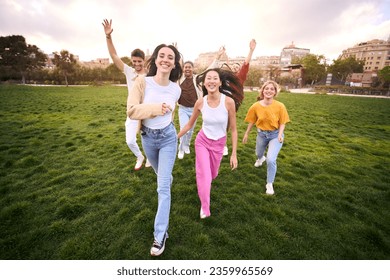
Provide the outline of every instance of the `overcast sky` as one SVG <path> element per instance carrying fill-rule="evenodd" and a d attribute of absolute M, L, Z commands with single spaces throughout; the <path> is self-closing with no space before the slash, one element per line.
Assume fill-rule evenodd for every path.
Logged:
<path fill-rule="evenodd" d="M 152 51 L 158 44 L 177 42 L 179 50 L 183 55 L 185 60 L 195 60 L 200 53 L 218 50 L 221 45 L 225 45 L 228 57 L 246 56 L 249 49 L 249 43 L 252 38 L 256 39 L 257 45 L 253 57 L 268 55 L 279 55 L 282 48 L 294 42 L 296 47 L 307 48 L 314 54 L 322 54 L 331 61 L 339 56 L 343 50 L 358 43 L 374 39 L 388 40 L 390 33 L 390 0 L 275 0 L 269 1 L 259 0 L 97 0 L 0 0 L 0 36 L 21 35 L 25 37 L 28 44 L 36 45 L 47 54 L 64 49 L 80 57 L 80 60 L 87 61 L 99 58 L 109 57 L 106 45 L 102 22 L 104 18 L 112 19 L 114 31 L 112 37 L 119 56 L 130 56 L 130 52 L 135 48 Z"/>

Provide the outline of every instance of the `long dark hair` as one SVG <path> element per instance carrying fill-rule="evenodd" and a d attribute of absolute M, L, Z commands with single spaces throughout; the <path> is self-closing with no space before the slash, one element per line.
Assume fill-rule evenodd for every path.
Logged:
<path fill-rule="evenodd" d="M 204 96 L 208 94 L 207 90 L 204 85 L 205 78 L 208 72 L 213 71 L 217 72 L 221 81 L 222 85 L 219 87 L 219 91 L 223 94 L 230 97 L 234 100 L 235 104 L 236 112 L 243 101 L 244 95 L 243 90 L 243 86 L 240 81 L 238 77 L 232 72 L 228 70 L 224 70 L 219 68 L 211 68 L 213 69 L 208 69 L 204 72 L 198 75 L 196 79 L 197 85 L 202 87 L 203 95 Z"/>
<path fill-rule="evenodd" d="M 175 82 L 181 78 L 183 71 L 180 63 L 181 55 L 179 51 L 172 45 L 161 44 L 156 47 L 151 56 L 147 61 L 146 63 L 146 67 L 148 70 L 147 76 L 155 76 L 157 72 L 157 67 L 155 63 L 155 59 L 156 60 L 158 56 L 158 52 L 159 52 L 161 48 L 166 47 L 172 49 L 175 55 L 175 66 L 172 70 L 170 74 L 169 79 L 170 81 Z"/>

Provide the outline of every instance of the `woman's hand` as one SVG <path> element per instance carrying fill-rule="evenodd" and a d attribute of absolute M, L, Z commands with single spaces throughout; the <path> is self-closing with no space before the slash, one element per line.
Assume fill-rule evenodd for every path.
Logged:
<path fill-rule="evenodd" d="M 248 139 L 248 133 L 245 133 L 242 140 L 243 143 L 246 144 Z"/>
<path fill-rule="evenodd" d="M 249 44 L 250 48 L 251 49 L 249 50 L 254 51 L 254 49 L 255 49 L 257 44 L 255 40 L 256 39 L 252 39 L 250 42 L 250 46 Z"/>
<path fill-rule="evenodd" d="M 167 113 L 171 112 L 172 110 L 171 106 L 169 104 L 165 103 L 163 103 L 162 106 L 162 114 L 165 115 Z"/>
<path fill-rule="evenodd" d="M 221 57 L 225 52 L 225 46 L 221 46 L 217 53 L 216 59 L 219 60 Z"/>
<path fill-rule="evenodd" d="M 236 169 L 238 167 L 238 163 L 237 158 L 235 155 L 231 155 L 230 159 L 230 163 L 231 169 L 232 170 Z"/>

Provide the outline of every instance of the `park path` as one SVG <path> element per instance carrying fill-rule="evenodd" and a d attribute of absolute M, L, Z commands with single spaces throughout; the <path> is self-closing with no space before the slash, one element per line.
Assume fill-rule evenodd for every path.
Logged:
<path fill-rule="evenodd" d="M 390 96 L 372 95 L 365 95 L 349 94 L 333 93 L 329 92 L 326 94 L 330 95 L 334 95 L 349 96 L 363 97 L 376 98 L 390 98 Z M 316 92 L 312 91 L 311 92 L 312 88 L 301 88 L 297 89 L 290 89 L 289 91 L 292 93 L 301 93 L 312 94 L 316 94 Z"/>

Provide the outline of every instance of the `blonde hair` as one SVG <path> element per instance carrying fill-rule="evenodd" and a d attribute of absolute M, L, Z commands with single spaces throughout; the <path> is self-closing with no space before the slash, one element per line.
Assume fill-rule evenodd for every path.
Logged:
<path fill-rule="evenodd" d="M 263 91 L 267 85 L 272 84 L 274 88 L 276 93 L 275 93 L 274 97 L 276 97 L 280 91 L 281 89 L 281 88 L 277 82 L 270 80 L 265 82 L 264 83 L 261 88 L 260 88 L 258 97 L 257 98 L 258 101 L 264 99 Z"/>

